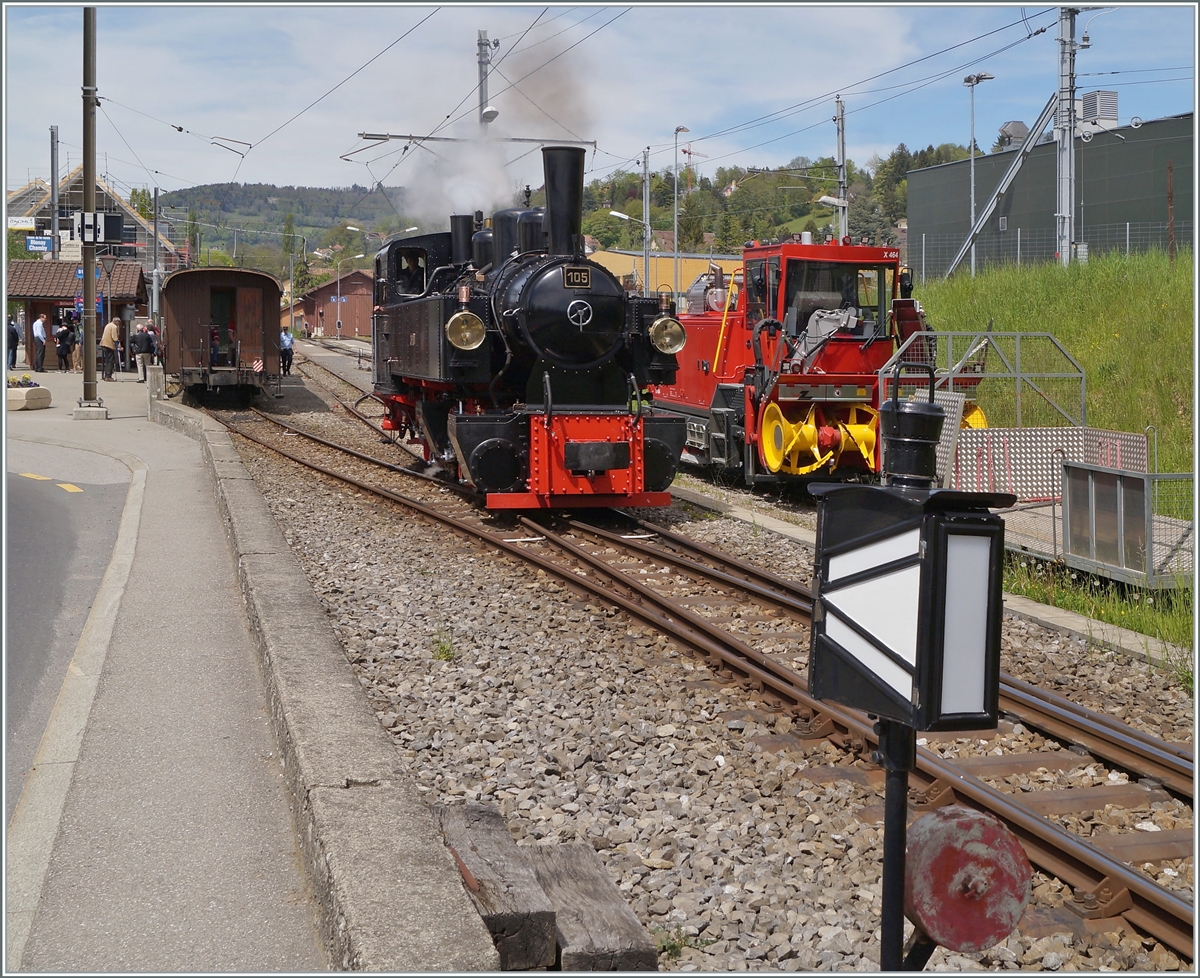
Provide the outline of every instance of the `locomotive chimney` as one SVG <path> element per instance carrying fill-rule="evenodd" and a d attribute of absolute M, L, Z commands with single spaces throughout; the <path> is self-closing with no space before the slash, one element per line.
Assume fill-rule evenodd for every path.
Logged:
<path fill-rule="evenodd" d="M 543 155 L 546 195 L 545 226 L 548 232 L 548 255 L 573 255 L 582 252 L 582 205 L 586 151 L 579 147 L 543 147 Z"/>
<path fill-rule="evenodd" d="M 451 263 L 456 264 L 464 264 L 470 261 L 472 256 L 471 241 L 474 221 L 472 215 L 451 215 L 450 219 L 451 233 Z"/>

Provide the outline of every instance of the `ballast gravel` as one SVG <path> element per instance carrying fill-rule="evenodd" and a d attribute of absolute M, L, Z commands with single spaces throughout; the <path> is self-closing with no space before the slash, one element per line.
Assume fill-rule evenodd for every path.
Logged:
<path fill-rule="evenodd" d="M 240 439 L 238 448 L 323 604 L 380 722 L 394 740 L 411 778 L 430 803 L 464 799 L 496 803 L 522 846 L 581 840 L 593 846 L 635 913 L 659 945 L 662 970 L 877 970 L 879 949 L 882 783 L 870 780 L 872 769 L 829 742 L 808 742 L 775 753 L 769 749 L 791 728 L 751 691 L 713 672 L 702 658 L 547 577 L 383 504 L 371 503 Z M 1192 703 L 1163 673 L 1018 620 L 1005 619 L 1005 670 L 1034 681 L 1061 675 L 1061 692 L 1092 696 L 1097 708 L 1119 703 L 1126 719 L 1168 738 L 1191 741 Z M 1058 882 L 1035 872 L 1032 905 L 1044 923 L 979 954 L 936 951 L 926 970 L 1175 970 L 1181 961 L 1165 947 L 1124 930 L 1088 934 L 1060 908 L 1069 895 Z M 672 529 L 808 582 L 813 555 L 795 542 L 750 525 L 677 507 L 653 515 Z M 1153 812 L 1092 812 L 1086 834 L 1137 819 L 1166 827 L 1192 824 L 1187 807 L 1166 806 Z M 1016 725 L 985 743 L 939 742 L 941 752 L 1059 749 Z M 346 443 L 354 427 L 328 412 L 289 417 L 291 423 Z M 1192 859 L 1142 868 L 1162 883 L 1192 893 Z M 1081 757 L 1079 767 L 1060 775 L 1063 784 L 1104 784 L 1111 772 Z M 362 427 L 356 437 L 385 457 L 389 447 Z M 785 650 L 801 668 L 805 649 Z M 998 788 L 1021 791 L 1019 778 Z"/>

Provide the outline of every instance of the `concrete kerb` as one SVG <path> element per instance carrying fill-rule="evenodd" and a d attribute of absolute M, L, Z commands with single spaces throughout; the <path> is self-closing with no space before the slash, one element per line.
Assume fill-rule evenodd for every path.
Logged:
<path fill-rule="evenodd" d="M 411 971 L 499 971 L 499 958 L 485 925 L 468 897 L 432 813 L 405 777 L 398 753 L 381 728 L 309 582 L 223 427 L 200 413 L 180 405 L 150 399 L 147 418 L 198 440 L 238 568 L 239 581 L 262 669 L 308 871 L 320 908 L 321 928 L 331 964 L 346 970 Z"/>

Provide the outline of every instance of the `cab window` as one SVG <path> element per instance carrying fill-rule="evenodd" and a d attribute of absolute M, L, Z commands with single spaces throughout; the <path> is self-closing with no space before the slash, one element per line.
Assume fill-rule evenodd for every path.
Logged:
<path fill-rule="evenodd" d="M 885 324 L 894 286 L 894 272 L 889 266 L 862 266 L 846 263 L 795 261 L 788 263 L 786 271 L 785 308 L 783 323 L 790 335 L 798 335 L 806 329 L 813 314 L 818 310 L 841 310 L 854 309 L 858 324 L 854 331 L 858 335 L 875 335 Z"/>
<path fill-rule="evenodd" d="M 745 287 L 746 309 L 746 326 L 753 326 L 766 316 L 768 289 L 766 264 L 765 260 L 746 261 L 746 278 Z"/>
<path fill-rule="evenodd" d="M 424 249 L 406 248 L 400 250 L 398 263 L 396 271 L 397 281 L 397 291 L 402 294 L 413 295 L 419 295 L 424 291 L 426 282 L 426 254 Z"/>

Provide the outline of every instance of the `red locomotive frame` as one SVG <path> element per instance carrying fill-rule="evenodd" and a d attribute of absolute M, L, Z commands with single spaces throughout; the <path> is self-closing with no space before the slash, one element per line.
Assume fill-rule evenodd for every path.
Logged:
<path fill-rule="evenodd" d="M 728 469 L 742 468 L 746 484 L 819 476 L 866 477 L 880 473 L 878 414 L 880 406 L 879 372 L 906 338 L 928 329 L 919 303 L 911 297 L 911 275 L 902 276 L 899 249 L 843 244 L 787 243 L 748 246 L 730 289 L 719 269 L 697 280 L 687 293 L 687 311 L 678 315 L 688 334 L 687 350 L 680 355 L 676 384 L 656 387 L 653 400 L 657 409 L 685 416 L 689 422 L 684 461 Z M 933 363 L 933 343 L 919 340 L 909 349 L 910 359 Z"/>

